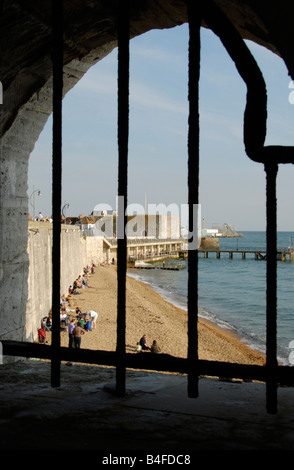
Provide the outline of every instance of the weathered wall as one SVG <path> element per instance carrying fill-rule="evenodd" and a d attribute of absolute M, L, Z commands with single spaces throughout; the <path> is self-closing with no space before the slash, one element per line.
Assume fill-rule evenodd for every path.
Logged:
<path fill-rule="evenodd" d="M 40 134 L 46 122 L 52 111 L 52 80 L 50 77 L 45 85 L 40 88 L 20 107 L 12 125 L 3 133 L 2 123 L 0 127 L 0 222 L 0 339 L 12 339 L 18 341 L 27 340 L 27 333 L 25 313 L 28 291 L 28 270 L 29 262 L 27 250 L 28 238 L 28 173 L 29 157 Z M 74 60 L 64 67 L 64 94 L 66 94 L 92 65 L 112 50 L 113 44 L 96 51 L 92 51 L 82 60 Z M 13 100 L 17 100 L 22 93 L 22 85 L 21 80 L 9 100 L 9 94 L 4 91 L 5 98 L 0 110 L 0 121 L 11 114 L 13 106 Z"/>
<path fill-rule="evenodd" d="M 40 325 L 41 318 L 49 313 L 51 307 L 52 287 L 52 224 L 41 222 L 29 222 L 28 239 L 29 272 L 27 285 L 28 297 L 26 308 L 26 318 L 24 318 L 23 327 L 26 340 L 31 341 L 35 339 Z M 82 272 L 83 268 L 93 260 L 96 263 L 102 262 L 105 258 L 105 253 L 103 253 L 103 239 L 96 237 L 81 237 L 79 229 L 76 229 L 72 226 L 63 225 L 61 233 L 61 295 L 68 293 L 68 288 Z M 12 330 L 7 332 L 10 337 L 14 339 L 14 331 Z"/>

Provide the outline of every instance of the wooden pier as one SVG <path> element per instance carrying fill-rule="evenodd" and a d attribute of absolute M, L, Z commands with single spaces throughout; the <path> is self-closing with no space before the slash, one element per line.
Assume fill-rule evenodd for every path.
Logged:
<path fill-rule="evenodd" d="M 165 266 L 155 265 L 149 264 L 151 265 L 136 265 L 132 266 L 132 268 L 139 269 L 156 269 L 167 270 L 178 271 L 183 269 L 187 266 L 175 265 Z"/>
<path fill-rule="evenodd" d="M 233 259 L 234 255 L 239 255 L 242 259 L 246 259 L 247 255 L 252 255 L 257 260 L 266 260 L 267 256 L 267 252 L 262 250 L 214 250 L 210 249 L 208 250 L 200 249 L 198 253 L 203 253 L 204 258 L 208 258 L 210 253 L 215 253 L 217 258 L 220 258 L 222 254 L 228 254 L 229 259 Z M 280 250 L 282 251 L 277 251 L 277 260 L 284 261 L 288 261 L 286 260 L 293 261 L 294 259 L 294 251 L 286 251 Z"/>

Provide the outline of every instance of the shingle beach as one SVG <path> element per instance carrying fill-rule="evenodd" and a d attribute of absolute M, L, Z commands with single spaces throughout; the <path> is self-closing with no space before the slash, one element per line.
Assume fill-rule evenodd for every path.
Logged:
<path fill-rule="evenodd" d="M 146 285 L 127 275 L 126 286 L 126 351 L 135 353 L 137 343 L 143 334 L 147 334 L 147 341 L 150 345 L 155 338 L 161 349 L 161 352 L 178 357 L 187 357 L 187 312 L 175 306 L 167 301 Z M 89 276 L 88 288 L 79 289 L 80 294 L 70 296 L 72 311 L 78 306 L 83 313 L 89 310 L 95 310 L 98 314 L 96 328 L 83 334 L 81 348 L 114 351 L 116 347 L 117 290 L 117 275 L 116 266 L 97 266 L 95 273 Z M 231 333 L 199 317 L 198 327 L 199 335 L 199 358 L 203 359 L 250 364 L 264 364 L 264 355 L 250 348 L 237 337 Z M 68 331 L 61 331 L 61 346 L 68 346 Z M 47 341 L 50 342 L 50 332 L 47 332 Z M 70 311 L 69 315 L 71 316 L 75 313 Z"/>

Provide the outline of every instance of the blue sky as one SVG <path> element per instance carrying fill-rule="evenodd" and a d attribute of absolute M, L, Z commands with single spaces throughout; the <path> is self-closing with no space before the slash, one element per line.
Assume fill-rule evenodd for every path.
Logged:
<path fill-rule="evenodd" d="M 130 93 L 129 179 L 128 205 L 137 204 L 144 209 L 145 203 L 165 206 L 176 205 L 180 209 L 187 201 L 187 141 L 188 119 L 187 84 L 187 53 L 188 31 L 187 24 L 168 30 L 155 30 L 131 40 Z M 246 88 L 233 63 L 217 37 L 210 31 L 203 29 L 201 51 L 200 111 L 200 193 L 201 215 L 207 225 L 229 223 L 235 226 L 237 230 L 265 230 L 265 176 L 263 166 L 253 162 L 246 156 L 243 143 L 243 118 Z M 117 49 L 91 68 L 83 78 L 63 99 L 63 204 L 70 204 L 70 209 L 66 210 L 67 216 L 88 215 L 100 203 L 116 210 L 117 180 L 117 106 L 116 102 L 117 66 Z M 293 145 L 294 106 L 289 98 L 292 89 L 288 87 L 291 80 L 281 59 L 263 47 L 247 42 L 263 73 L 267 85 L 268 97 L 268 127 L 266 144 Z M 41 210 L 44 216 L 51 214 L 51 136 L 52 122 L 50 117 L 30 157 L 28 195 L 35 189 L 41 189 L 42 195 L 36 198 L 36 214 Z M 292 231 L 294 224 L 292 204 L 293 198 L 293 165 L 280 166 L 278 176 L 278 229 Z"/>

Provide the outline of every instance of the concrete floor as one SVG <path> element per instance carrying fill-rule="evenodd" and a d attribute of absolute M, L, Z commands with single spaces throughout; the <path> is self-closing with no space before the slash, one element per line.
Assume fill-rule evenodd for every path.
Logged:
<path fill-rule="evenodd" d="M 215 379 L 201 378 L 199 382 L 199 397 L 195 399 L 187 398 L 187 378 L 180 375 L 127 371 L 127 392 L 125 397 L 119 398 L 113 393 L 115 384 L 115 370 L 111 368 L 61 364 L 61 386 L 53 389 L 50 384 L 50 363 L 36 360 L 26 360 L 13 364 L 0 366 L 0 394 L 1 450 L 45 450 L 49 448 L 53 450 L 100 450 L 104 454 L 122 451 L 126 454 L 135 451 L 172 453 L 205 450 L 217 451 L 222 450 L 294 450 L 294 399 L 293 388 L 282 387 L 278 391 L 279 406 L 277 415 L 267 414 L 265 406 L 265 384 L 246 382 L 228 382 Z"/>

